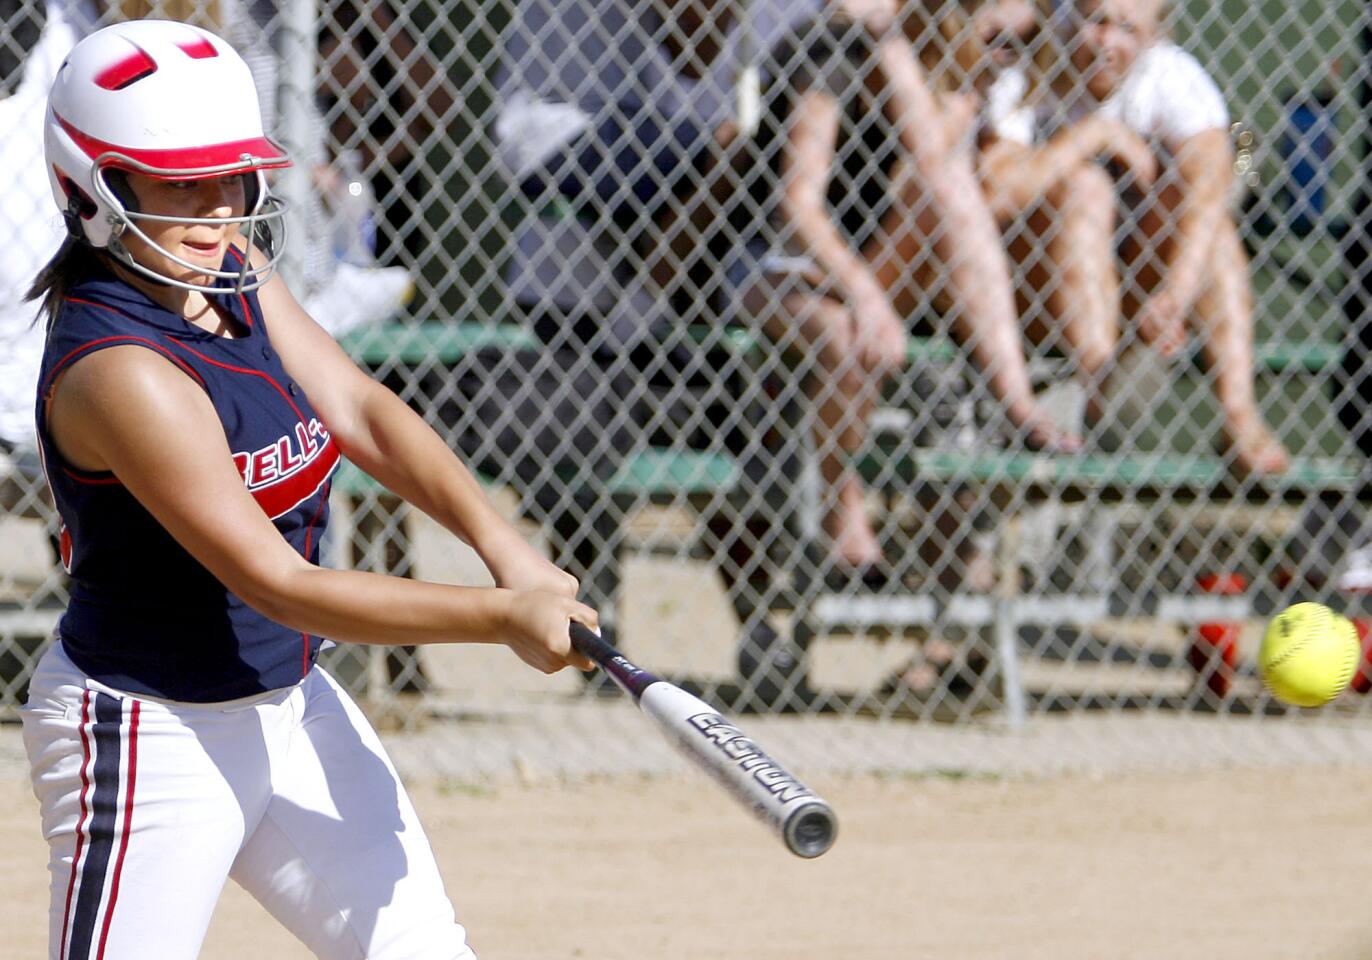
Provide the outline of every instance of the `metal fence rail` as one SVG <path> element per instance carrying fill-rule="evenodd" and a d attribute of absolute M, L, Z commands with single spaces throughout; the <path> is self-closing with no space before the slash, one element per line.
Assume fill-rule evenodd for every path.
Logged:
<path fill-rule="evenodd" d="M 856 767 L 907 763 L 906 725 L 952 722 L 969 728 L 950 750 L 984 751 L 979 729 L 1076 721 L 1183 742 L 1180 723 L 1280 725 L 1282 743 L 1298 742 L 1304 720 L 1265 695 L 1252 664 L 1264 616 L 1296 599 L 1320 599 L 1362 619 L 1361 589 L 1372 587 L 1363 459 L 1330 399 L 1356 398 L 1357 384 L 1338 379 L 1351 325 L 1344 305 L 1366 278 L 1342 258 L 1364 180 L 1367 11 L 1354 2 L 1165 4 L 1156 42 L 1195 58 L 1223 97 L 1220 123 L 1204 111 L 1205 86 L 1171 59 L 1153 88 L 1174 98 L 1140 141 L 1158 164 L 1155 182 L 1130 161 L 1123 122 L 1073 166 L 1075 179 L 999 209 L 990 159 L 1023 119 L 1040 149 L 1093 114 L 1082 94 L 1101 62 L 1102 12 L 1091 2 L 905 3 L 910 71 L 933 113 L 910 114 L 887 41 L 902 29 L 859 24 L 838 0 L 709 2 L 316 0 L 51 5 L 6 3 L 0 70 L 12 106 L 46 82 L 19 69 L 56 29 L 154 13 L 217 26 L 251 61 L 270 126 L 302 162 L 279 185 L 296 206 L 290 274 L 305 303 L 357 358 L 427 417 L 481 473 L 494 497 L 575 572 L 623 647 L 731 709 L 795 715 L 796 743 L 841 740 Z M 411 731 L 436 718 L 502 718 L 570 766 L 616 706 L 579 677 L 530 678 L 488 652 L 352 650 L 330 653 L 332 668 L 383 719 Z M 1 435 L 8 452 L 0 466 L 0 711 L 13 712 L 67 589 L 47 543 L 56 525 L 22 435 Z M 832 106 L 835 150 L 818 154 L 831 219 L 852 263 L 900 274 L 886 301 L 910 332 L 901 361 L 880 377 L 860 369 L 860 348 L 806 332 L 815 300 L 869 318 L 871 299 L 814 249 L 798 214 L 800 112 Z M 483 579 L 462 547 L 351 467 L 338 477 L 328 562 L 428 578 Z M 1223 209 L 1200 257 L 1185 348 L 1166 360 L 1139 335 L 1138 310 L 1166 282 L 1196 188 L 1166 112 L 1221 132 Z M 1249 337 L 1256 407 L 1291 458 L 1284 471 L 1250 470 L 1215 397 L 1244 361 Z M 48 251 L 46 183 L 17 192 L 0 215 L 24 247 L 0 273 L 6 305 Z M 834 561 L 833 516 L 844 484 L 857 481 L 884 560 L 875 577 Z M 1008 409 L 1019 376 L 1061 433 L 1086 435 L 1081 452 L 1047 452 Z M 34 340 L 9 319 L 0 331 L 0 377 L 15 370 Z M 1099 313 L 1119 335 L 1101 351 L 1065 331 Z M 1103 183 L 1114 226 L 1071 221 Z M 1325 711 L 1333 725 L 1370 709 L 1359 692 Z M 1105 238 L 1088 261 L 1071 239 L 1078 228 Z M 937 141 L 947 152 L 936 175 L 921 154 Z M 871 412 L 843 399 L 874 390 Z M 1119 288 L 1092 286 L 1103 263 Z M 1007 72 L 1027 77 L 1018 99 Z"/>

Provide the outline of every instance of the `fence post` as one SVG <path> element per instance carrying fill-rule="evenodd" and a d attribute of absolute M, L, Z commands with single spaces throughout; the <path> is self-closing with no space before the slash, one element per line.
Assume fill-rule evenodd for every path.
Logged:
<path fill-rule="evenodd" d="M 308 229 L 307 210 L 309 193 L 312 189 L 308 158 L 311 154 L 307 141 L 314 127 L 311 105 L 315 94 L 317 53 L 315 0 L 290 0 L 282 8 L 281 62 L 279 100 L 280 136 L 295 165 L 281 172 L 279 192 L 289 205 L 286 217 L 286 247 L 281 269 L 286 282 L 298 291 L 304 278 L 304 254 Z"/>
<path fill-rule="evenodd" d="M 1012 728 L 1017 729 L 1024 727 L 1027 715 L 1026 702 L 1020 674 L 1017 648 L 1019 620 L 1016 613 L 1016 601 L 1007 597 L 999 597 L 995 603 L 994 626 L 995 642 L 1003 686 L 1006 719 Z"/>

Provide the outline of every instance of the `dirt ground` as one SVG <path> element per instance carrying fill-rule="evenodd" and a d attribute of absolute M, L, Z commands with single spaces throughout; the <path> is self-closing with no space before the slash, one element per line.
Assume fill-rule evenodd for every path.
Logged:
<path fill-rule="evenodd" d="M 918 958 L 1161 958 L 1339 960 L 1372 957 L 1372 921 L 1363 884 L 1372 842 L 1372 770 L 1309 772 L 1259 771 L 1045 780 L 940 777 L 831 779 L 816 784 L 841 814 L 841 836 L 831 852 L 817 861 L 798 861 L 702 780 L 669 777 L 534 788 L 516 784 L 449 790 L 421 786 L 413 790 L 471 941 L 485 960 L 572 958 L 680 960 L 827 957 L 903 960 Z M 0 780 L 0 900 L 5 906 L 3 957 L 43 956 L 46 918 L 45 859 L 34 803 L 21 776 Z M 201 955 L 208 960 L 249 956 L 289 960 L 308 955 L 241 891 L 229 885 Z"/>

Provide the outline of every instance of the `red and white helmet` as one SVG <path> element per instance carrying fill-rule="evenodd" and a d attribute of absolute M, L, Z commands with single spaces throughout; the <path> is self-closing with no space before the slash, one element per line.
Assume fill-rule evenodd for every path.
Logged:
<path fill-rule="evenodd" d="M 247 64 L 224 40 L 202 29 L 177 21 L 141 20 L 111 25 L 90 35 L 71 49 L 52 86 L 46 119 L 45 151 L 54 198 L 67 215 L 68 230 L 98 248 L 103 248 L 131 268 L 160 281 L 208 292 L 222 292 L 222 288 L 193 285 L 162 275 L 133 260 L 119 238 L 127 231 L 152 244 L 138 221 L 222 222 L 142 214 L 114 171 L 131 171 L 166 180 L 200 179 L 242 173 L 245 177 L 247 203 L 244 217 L 232 220 L 266 257 L 266 264 L 229 271 L 208 271 L 153 245 L 172 261 L 208 277 L 236 280 L 237 290 L 252 290 L 269 280 L 284 247 L 284 203 L 269 194 L 264 170 L 291 165 L 284 151 L 264 135 L 256 90 Z"/>

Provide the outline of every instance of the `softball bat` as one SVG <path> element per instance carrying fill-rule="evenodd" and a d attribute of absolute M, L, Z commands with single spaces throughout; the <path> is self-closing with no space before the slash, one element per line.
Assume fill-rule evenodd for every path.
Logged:
<path fill-rule="evenodd" d="M 735 725 L 703 700 L 633 664 L 602 638 L 583 625 L 573 621 L 570 630 L 572 646 L 602 668 L 656 724 L 662 733 L 683 755 L 727 789 L 737 801 L 777 833 L 791 853 L 803 858 L 815 858 L 829 850 L 837 835 L 837 820 L 829 805 L 763 751 Z"/>

